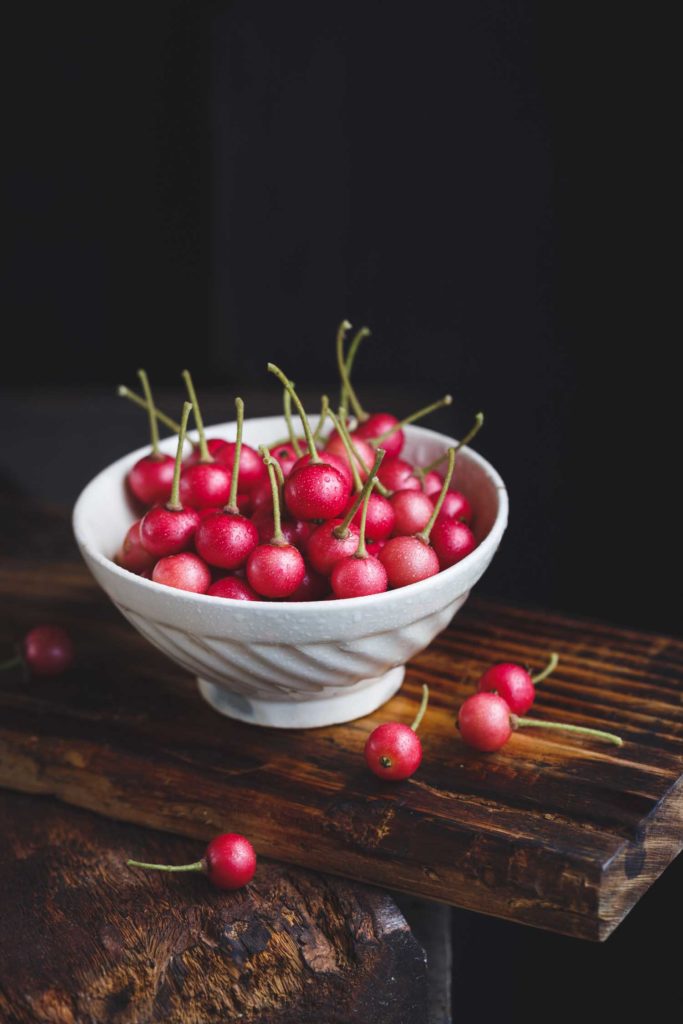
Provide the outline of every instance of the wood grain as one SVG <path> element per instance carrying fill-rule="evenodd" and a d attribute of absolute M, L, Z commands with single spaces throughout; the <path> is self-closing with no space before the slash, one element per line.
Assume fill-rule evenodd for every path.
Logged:
<path fill-rule="evenodd" d="M 46 568 L 16 556 L 0 573 L 0 595 L 8 601 L 13 633 L 45 617 L 68 624 L 79 641 L 79 664 L 66 678 L 26 683 L 17 675 L 4 681 L 0 695 L 0 784 L 27 792 L 47 793 L 102 814 L 202 839 L 230 827 L 249 834 L 262 855 L 584 938 L 604 940 L 680 850 L 683 844 L 683 703 L 680 686 L 683 644 L 671 639 L 472 599 L 447 631 L 411 663 L 402 692 L 375 715 L 346 725 L 311 731 L 281 731 L 255 728 L 220 717 L 199 698 L 193 680 L 135 634 L 90 581 L 86 570 L 66 557 Z M 453 725 L 458 705 L 471 690 L 468 680 L 494 661 L 513 659 L 540 666 L 552 648 L 561 654 L 560 669 L 538 690 L 537 716 L 620 731 L 626 742 L 621 750 L 559 734 L 517 733 L 499 754 L 482 755 L 464 748 Z M 432 698 L 422 729 L 425 761 L 414 779 L 393 786 L 369 776 L 361 752 L 371 728 L 389 718 L 411 721 L 423 680 L 431 686 Z"/>
<path fill-rule="evenodd" d="M 391 898 L 378 890 L 263 861 L 252 884 L 236 893 L 218 892 L 203 877 L 134 871 L 124 865 L 130 854 L 184 864 L 202 853 L 200 844 L 109 821 L 53 801 L 6 793 L 0 796 L 0 902 L 0 1019 L 6 1024 L 219 1024 L 230 1020 L 250 1024 L 344 1024 L 370 1019 L 385 1024 L 407 1024 L 424 1018 L 426 1002 L 426 957 Z"/>

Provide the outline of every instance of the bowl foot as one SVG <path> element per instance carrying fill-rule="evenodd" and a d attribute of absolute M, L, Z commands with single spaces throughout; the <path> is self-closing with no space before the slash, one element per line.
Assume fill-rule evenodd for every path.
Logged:
<path fill-rule="evenodd" d="M 294 701 L 260 700 L 233 693 L 216 684 L 200 678 L 198 682 L 199 691 L 206 701 L 218 712 L 229 717 L 251 724 L 277 728 L 313 728 L 343 723 L 368 715 L 390 699 L 400 689 L 406 669 L 403 665 L 391 669 L 382 676 L 363 680 L 334 696 L 314 700 Z"/>

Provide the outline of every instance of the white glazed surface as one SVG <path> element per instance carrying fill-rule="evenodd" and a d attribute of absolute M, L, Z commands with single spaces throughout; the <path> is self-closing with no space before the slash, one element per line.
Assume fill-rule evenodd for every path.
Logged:
<path fill-rule="evenodd" d="M 74 507 L 73 528 L 79 548 L 92 574 L 121 612 L 147 639 L 200 680 L 200 691 L 221 713 L 257 724 L 279 727 L 312 727 L 347 721 L 369 713 L 392 696 L 403 680 L 403 665 L 447 626 L 489 564 L 507 527 L 508 496 L 499 474 L 480 456 L 466 447 L 458 454 L 452 487 L 465 493 L 475 509 L 474 530 L 479 546 L 460 563 L 424 581 L 386 593 L 361 598 L 311 602 L 247 602 L 193 594 L 160 585 L 127 572 L 111 560 L 136 516 L 126 494 L 125 477 L 132 465 L 148 451 L 148 445 L 120 459 L 99 473 L 84 489 Z M 454 443 L 452 438 L 413 425 L 406 429 L 405 455 L 417 464 L 426 464 Z M 254 447 L 283 436 L 287 431 L 281 416 L 246 420 L 243 440 Z M 235 439 L 235 423 L 207 427 L 207 435 Z M 177 441 L 173 436 L 162 441 L 162 449 L 173 455 Z"/>

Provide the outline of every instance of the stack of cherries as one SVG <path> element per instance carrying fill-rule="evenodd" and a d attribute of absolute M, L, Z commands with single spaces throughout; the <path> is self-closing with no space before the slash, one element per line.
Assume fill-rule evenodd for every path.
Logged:
<path fill-rule="evenodd" d="M 148 410 L 152 451 L 133 466 L 126 479 L 131 494 L 146 511 L 128 530 L 115 560 L 126 570 L 175 588 L 231 599 L 303 601 L 366 596 L 421 581 L 459 562 L 475 549 L 477 542 L 470 526 L 473 511 L 465 494 L 449 490 L 457 450 L 475 436 L 484 421 L 480 413 L 467 437 L 428 466 L 417 467 L 402 457 L 405 425 L 451 402 L 449 395 L 401 421 L 389 413 L 368 414 L 361 406 L 349 376 L 355 352 L 367 329 L 360 330 L 345 353 L 345 338 L 349 325 L 344 321 L 337 335 L 337 354 L 342 386 L 339 413 L 334 414 L 325 395 L 317 428 L 313 431 L 293 384 L 277 365 L 267 366 L 283 387 L 288 438 L 255 450 L 243 441 L 244 404 L 236 398 L 236 440 L 207 439 L 191 375 L 183 371 L 188 397 L 178 424 L 156 408 L 145 371 L 139 371 L 143 397 L 123 388 L 119 391 Z M 160 453 L 158 420 L 173 428 L 178 434 L 176 458 Z M 189 412 L 193 412 L 198 438 L 191 454 L 184 458 Z M 292 402 L 300 416 L 304 438 L 296 437 L 291 417 Z M 329 418 L 333 429 L 325 439 L 321 430 Z M 444 476 L 437 471 L 446 462 Z"/>

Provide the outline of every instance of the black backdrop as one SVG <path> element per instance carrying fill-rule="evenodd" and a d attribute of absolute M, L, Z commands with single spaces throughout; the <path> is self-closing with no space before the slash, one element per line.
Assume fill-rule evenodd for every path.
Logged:
<path fill-rule="evenodd" d="M 678 520 L 677 378 L 666 362 L 676 326 L 673 274 L 662 254 L 672 240 L 669 138 L 675 118 L 666 42 L 672 31 L 652 9 L 630 15 L 624 6 L 472 0 L 447 5 L 147 1 L 139 4 L 18 4 L 5 28 L 8 77 L 4 167 L 8 177 L 10 267 L 6 277 L 4 385 L 11 393 L 57 386 L 111 387 L 145 364 L 159 385 L 177 382 L 181 367 L 190 364 L 201 387 L 258 388 L 267 358 L 279 360 L 306 389 L 333 387 L 332 338 L 342 316 L 375 331 L 358 362 L 356 379 L 367 395 L 393 394 L 405 413 L 417 399 L 451 389 L 457 402 L 438 424 L 461 433 L 480 407 L 488 417 L 480 448 L 499 468 L 511 490 L 511 528 L 481 590 L 657 630 L 679 631 L 675 562 Z M 602 1009 L 657 1008 L 674 966 L 659 926 L 677 881 L 664 878 L 603 951 L 462 914 L 457 920 L 459 1004 L 473 1020 L 484 985 L 492 1012 L 527 1006 L 523 979 L 542 976 L 576 1009 L 592 985 Z M 500 972 L 493 987 L 480 964 L 492 955 Z M 659 993 L 653 1003 L 645 977 L 655 974 Z M 622 993 L 629 969 L 641 980 Z"/>
<path fill-rule="evenodd" d="M 667 436 L 664 353 L 673 333 L 669 280 L 660 255 L 668 233 L 666 61 L 661 54 L 667 26 L 615 19 L 606 7 L 472 0 L 449 5 L 220 3 L 149 0 L 138 5 L 25 4 L 12 15 L 6 162 L 9 174 L 11 260 L 5 309 L 9 357 L 5 384 L 115 384 L 144 363 L 157 383 L 177 381 L 180 368 L 189 362 L 200 384 L 248 388 L 264 381 L 264 362 L 276 358 L 304 387 L 332 387 L 334 329 L 343 316 L 375 330 L 358 363 L 357 380 L 367 395 L 392 393 L 404 413 L 415 399 L 452 390 L 457 404 L 436 424 L 462 433 L 480 407 L 488 417 L 479 447 L 499 468 L 511 490 L 512 516 L 508 537 L 484 590 L 630 624 L 677 631 L 679 620 L 669 577 L 668 531 L 676 528 L 675 477 L 661 453 Z"/>

